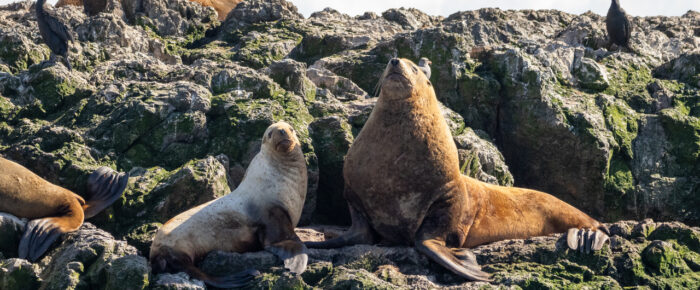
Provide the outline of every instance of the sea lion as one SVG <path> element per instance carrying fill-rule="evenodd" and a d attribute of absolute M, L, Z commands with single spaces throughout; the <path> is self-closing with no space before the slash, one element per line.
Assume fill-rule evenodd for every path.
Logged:
<path fill-rule="evenodd" d="M 190 0 L 190 1 L 199 3 L 203 6 L 209 7 L 213 7 L 216 11 L 218 15 L 218 21 L 224 21 L 227 17 L 230 11 L 231 11 L 240 3 L 244 0 Z"/>
<path fill-rule="evenodd" d="M 35 262 L 61 234 L 77 230 L 82 224 L 85 218 L 92 217 L 121 197 L 128 181 L 128 173 L 119 173 L 107 167 L 98 168 L 88 178 L 88 203 L 79 195 L 45 180 L 24 167 L 12 161 L 0 157 L 0 212 L 8 213 L 21 218 L 34 219 L 28 223 L 19 245 L 19 257 Z"/>
<path fill-rule="evenodd" d="M 621 47 L 631 49 L 629 42 L 631 36 L 632 28 L 631 23 L 627 17 L 625 10 L 621 8 L 619 0 L 612 0 L 606 18 L 606 28 L 611 42 Z"/>
<path fill-rule="evenodd" d="M 533 190 L 490 185 L 465 176 L 460 173 L 457 149 L 447 124 L 442 116 L 432 84 L 414 63 L 405 59 L 392 59 L 387 66 L 380 81 L 381 94 L 367 121 L 347 153 L 343 169 L 345 183 L 344 196 L 349 203 L 352 225 L 347 233 L 337 238 L 321 242 L 308 242 L 307 246 L 317 248 L 332 248 L 355 244 L 380 242 L 387 245 L 411 245 L 434 261 L 466 279 L 488 281 L 489 275 L 481 270 L 473 254 L 465 248 L 506 239 L 525 238 L 570 230 L 569 244 L 582 249 L 600 249 L 607 238 L 604 226 L 584 213 L 551 195 Z"/>
<path fill-rule="evenodd" d="M 220 277 L 213 277 L 199 270 L 194 264 L 209 252 L 216 250 L 240 253 L 263 250 L 269 251 L 284 260 L 284 267 L 295 273 L 302 273 L 306 268 L 308 258 L 306 248 L 296 235 L 294 229 L 300 218 L 307 190 L 307 172 L 305 159 L 300 144 L 292 127 L 285 122 L 278 122 L 268 127 L 264 133 L 260 152 L 253 158 L 240 185 L 228 195 L 195 207 L 176 216 L 163 225 L 154 238 L 150 252 L 150 261 L 154 272 L 176 272 L 183 271 L 195 278 L 215 287 L 224 288 L 238 287 L 244 285 L 259 273 L 252 268 L 230 276 Z"/>

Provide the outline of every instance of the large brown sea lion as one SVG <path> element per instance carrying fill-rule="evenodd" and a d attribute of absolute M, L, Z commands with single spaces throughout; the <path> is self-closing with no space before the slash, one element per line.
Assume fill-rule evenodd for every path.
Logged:
<path fill-rule="evenodd" d="M 254 270 L 247 270 L 230 276 L 214 277 L 202 272 L 194 264 L 211 251 L 245 252 L 267 250 L 283 259 L 285 267 L 295 273 L 302 273 L 306 268 L 308 258 L 304 244 L 299 239 L 294 230 L 300 218 L 307 190 L 307 172 L 305 159 L 299 142 L 292 127 L 285 122 L 278 122 L 268 127 L 262 139 L 261 151 L 252 160 L 240 185 L 229 194 L 181 213 L 167 222 L 158 232 L 153 241 L 150 252 L 150 261 L 154 272 L 174 272 L 183 271 L 195 278 L 215 287 L 224 288 L 238 287 L 244 285 L 259 273 Z"/>
<path fill-rule="evenodd" d="M 24 167 L 12 161 L 0 157 L 0 212 L 9 213 L 18 217 L 31 219 L 20 241 L 19 250 L 19 257 L 35 262 L 61 234 L 77 230 L 82 224 L 85 218 L 89 218 L 95 215 L 110 205 L 120 197 L 126 187 L 128 180 L 128 174 L 116 172 L 107 167 L 102 167 L 93 172 L 88 179 L 88 203 L 79 195 L 45 180 Z"/>
<path fill-rule="evenodd" d="M 419 251 L 456 274 L 471 280 L 489 280 L 489 275 L 481 270 L 472 253 L 465 248 L 506 239 L 525 238 L 570 230 L 569 245 L 573 248 L 600 249 L 607 238 L 604 226 L 576 208 L 548 194 L 528 189 L 503 187 L 484 183 L 460 174 L 457 149 L 446 122 L 441 114 L 432 84 L 415 64 L 405 59 L 392 59 L 387 66 L 380 82 L 381 93 L 373 111 L 347 154 L 344 166 L 345 189 L 344 194 L 349 206 L 353 225 L 345 235 L 327 241 L 306 243 L 309 247 L 328 248 L 363 243 L 381 242 L 390 245 L 413 245 Z"/>

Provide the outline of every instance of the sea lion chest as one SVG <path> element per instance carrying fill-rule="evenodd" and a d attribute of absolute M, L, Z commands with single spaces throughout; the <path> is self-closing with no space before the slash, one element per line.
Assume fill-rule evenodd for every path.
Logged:
<path fill-rule="evenodd" d="M 459 175 L 457 151 L 446 123 L 439 111 L 436 100 L 426 100 L 404 100 L 385 102 L 380 99 L 367 122 L 348 152 L 344 167 L 345 183 L 352 189 L 350 202 L 359 202 L 374 228 L 383 235 L 385 239 L 410 242 L 432 203 L 445 193 L 443 188 Z"/>

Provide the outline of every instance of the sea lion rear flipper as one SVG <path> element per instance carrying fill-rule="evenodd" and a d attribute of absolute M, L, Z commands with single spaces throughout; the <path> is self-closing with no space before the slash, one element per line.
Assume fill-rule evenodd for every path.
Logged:
<path fill-rule="evenodd" d="M 41 219 L 36 219 L 29 222 L 24 233 L 21 238 L 18 251 L 19 255 L 19 258 L 26 259 L 32 262 L 38 260 L 58 237 L 63 233 L 60 228 L 60 225 L 52 218 L 45 218 Z"/>
<path fill-rule="evenodd" d="M 570 249 L 574 250 L 578 250 L 582 252 L 589 253 L 591 250 L 596 251 L 601 249 L 605 243 L 610 239 L 607 233 L 606 234 L 607 229 L 603 227 L 596 230 L 572 228 L 568 230 L 567 235 L 567 244 Z"/>
<path fill-rule="evenodd" d="M 445 246 L 445 243 L 434 239 L 427 239 L 429 240 L 418 241 L 416 244 L 416 249 L 427 256 L 434 261 L 458 275 L 470 280 L 477 281 L 491 281 L 488 273 L 482 271 L 480 266 L 478 265 L 474 256 L 468 249 L 458 249 L 453 251 Z"/>
<path fill-rule="evenodd" d="M 297 240 L 285 240 L 265 247 L 265 250 L 274 254 L 284 261 L 285 268 L 296 274 L 301 274 L 306 270 L 308 259 L 307 249 L 304 244 Z"/>
<path fill-rule="evenodd" d="M 100 167 L 91 174 L 88 179 L 88 191 L 89 199 L 84 207 L 84 213 L 86 219 L 94 216 L 119 199 L 124 191 L 128 182 L 129 174 L 117 172 L 108 167 Z"/>
<path fill-rule="evenodd" d="M 254 269 L 249 269 L 233 274 L 222 276 L 210 276 L 195 266 L 194 262 L 190 256 L 182 252 L 169 247 L 161 247 L 151 252 L 150 262 L 153 273 L 169 272 L 173 273 L 178 272 L 185 272 L 191 277 L 202 281 L 209 285 L 219 288 L 233 288 L 242 287 L 248 285 L 255 277 L 260 275 L 260 272 Z"/>

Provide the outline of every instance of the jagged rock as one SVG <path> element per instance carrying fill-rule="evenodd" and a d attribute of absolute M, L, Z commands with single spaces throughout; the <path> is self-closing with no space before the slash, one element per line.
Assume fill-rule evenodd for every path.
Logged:
<path fill-rule="evenodd" d="M 203 290 L 207 289 L 205 285 L 202 281 L 196 280 L 191 280 L 187 274 L 180 272 L 182 273 L 172 274 L 166 273 L 157 275 L 152 289 L 165 290 Z"/>
<path fill-rule="evenodd" d="M 367 93 L 349 79 L 339 76 L 328 70 L 321 68 L 316 68 L 312 67 L 307 70 L 308 77 L 318 88 L 327 89 L 339 100 L 344 101 L 348 101 L 362 99 L 369 97 Z"/>
<path fill-rule="evenodd" d="M 303 15 L 301 15 L 293 4 L 284 0 L 273 0 L 271 1 L 255 0 L 246 1 L 236 6 L 236 8 L 230 12 L 223 26 L 225 30 L 240 28 L 252 24 L 274 21 L 282 19 L 303 19 Z"/>
<path fill-rule="evenodd" d="M 305 100 L 310 101 L 314 100 L 317 88 L 313 81 L 307 77 L 307 71 L 306 64 L 289 59 L 284 59 L 269 66 L 270 72 L 270 77 L 285 89 L 295 93 L 300 96 L 304 97 Z"/>
<path fill-rule="evenodd" d="M 195 2 L 184 0 L 122 0 L 127 15 L 133 22 L 137 22 L 144 26 L 154 28 L 155 32 L 162 36 L 171 36 L 175 35 L 182 36 L 196 31 L 196 33 L 203 34 L 217 19 L 216 11 L 211 7 L 205 7 Z"/>
<path fill-rule="evenodd" d="M 221 24 L 213 10 L 187 0 L 109 0 L 113 9 L 87 18 L 80 8 L 62 7 L 54 10 L 76 36 L 69 54 L 74 71 L 48 61 L 48 50 L 39 36 L 31 1 L 0 6 L 0 154 L 23 165 L 52 182 L 84 195 L 86 177 L 100 165 L 132 173 L 125 197 L 90 221 L 133 246 L 118 261 L 96 264 L 60 250 L 49 253 L 34 276 L 24 261 L 0 262 L 31 279 L 55 287 L 110 288 L 123 279 L 138 289 L 148 282 L 143 276 L 145 261 L 133 254 L 148 255 L 151 237 L 171 215 L 235 188 L 260 146 L 261 133 L 270 123 L 285 119 L 297 130 L 309 168 L 309 187 L 301 223 L 349 223 L 342 194 L 342 159 L 374 107 L 377 81 L 391 57 L 431 58 L 432 82 L 457 145 L 463 172 L 486 182 L 542 189 L 605 221 L 632 219 L 680 220 L 693 225 L 700 223 L 700 161 L 700 109 L 697 65 L 699 13 L 692 10 L 680 17 L 634 17 L 633 53 L 610 51 L 602 17 L 590 12 L 579 15 L 553 11 L 483 9 L 456 13 L 446 18 L 430 16 L 413 9 L 391 9 L 379 16 L 371 12 L 354 18 L 329 8 L 304 18 L 287 1 L 245 1 Z M 609 249 L 592 258 L 565 251 L 557 237 L 501 242 L 475 249 L 486 270 L 495 273 L 495 287 L 591 288 L 608 287 L 697 288 L 699 263 L 697 229 L 671 223 L 646 221 L 612 223 L 613 241 Z M 260 266 L 264 273 L 255 287 L 372 287 L 429 289 L 448 285 L 475 290 L 487 284 L 467 283 L 433 264 L 410 248 L 361 247 L 342 251 L 314 252 L 308 272 L 298 277 L 286 273 L 274 256 L 264 253 L 235 256 L 240 266 Z M 0 217 L 0 259 L 14 258 L 23 221 Z M 205 264 L 222 265 L 234 262 L 214 253 Z M 326 230 L 306 237 L 335 236 L 340 232 Z M 174 287 L 202 287 L 199 283 Z"/>
<path fill-rule="evenodd" d="M 12 215 L 4 213 L 0 213 L 0 253 L 4 253 L 7 257 L 13 257 L 17 255 L 17 250 L 19 246 L 19 242 L 22 234 L 26 225 L 26 221 L 18 218 Z"/>
<path fill-rule="evenodd" d="M 79 287 L 98 287 L 102 289 L 144 289 L 149 284 L 148 275 L 149 269 L 145 257 L 136 256 L 136 249 L 128 245 L 123 241 L 117 241 L 108 233 L 98 229 L 86 222 L 78 231 L 66 234 L 59 246 L 49 252 L 39 263 L 41 267 L 42 289 L 75 289 Z"/>
<path fill-rule="evenodd" d="M 635 238 L 614 233 L 609 244 L 593 256 L 568 249 L 564 234 L 558 234 L 521 240 L 508 240 L 476 247 L 472 250 L 485 271 L 491 273 L 494 280 L 491 284 L 503 287 L 524 287 L 535 285 L 547 288 L 572 287 L 624 287 L 645 281 L 654 287 L 697 287 L 700 282 L 697 270 L 690 270 L 689 264 L 696 266 L 700 244 L 700 230 L 677 223 L 664 223 L 645 237 Z M 281 262 L 272 253 L 262 252 L 243 254 L 215 252 L 207 256 L 202 264 L 203 270 L 221 275 L 253 267 L 267 273 L 256 280 L 257 287 L 263 287 L 272 280 L 282 279 L 304 288 L 353 286 L 363 288 L 387 288 L 432 289 L 442 287 L 456 287 L 470 289 L 480 289 L 490 284 L 482 282 L 467 282 L 434 263 L 412 248 L 358 245 L 339 249 L 325 250 L 313 249 L 309 250 L 309 269 L 298 279 L 281 270 Z M 636 222 L 625 221 L 607 225 L 612 229 L 639 226 Z M 296 230 L 303 239 L 312 236 L 313 228 Z"/>
<path fill-rule="evenodd" d="M 37 289 L 41 284 L 39 268 L 36 264 L 31 263 L 26 260 L 13 258 L 2 260 L 0 256 L 0 288 L 8 290 Z"/>
<path fill-rule="evenodd" d="M 398 23 L 408 29 L 417 29 L 422 28 L 426 26 L 430 26 L 434 25 L 439 22 L 439 17 L 432 17 L 426 14 L 421 11 L 414 8 L 410 8 L 406 9 L 402 7 L 398 9 L 390 9 L 382 13 L 382 17 L 390 21 Z"/>

